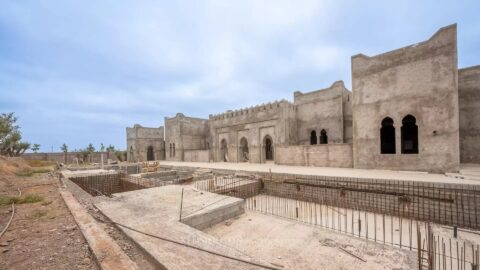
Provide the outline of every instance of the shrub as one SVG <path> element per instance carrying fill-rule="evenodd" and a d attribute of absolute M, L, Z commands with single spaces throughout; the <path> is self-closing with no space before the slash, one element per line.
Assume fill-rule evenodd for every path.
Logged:
<path fill-rule="evenodd" d="M 20 197 L 16 196 L 0 196 L 0 205 L 8 205 L 12 203 L 20 204 L 29 203 L 34 203 L 39 202 L 44 200 L 44 198 L 43 197 L 36 194 L 28 194 Z"/>
<path fill-rule="evenodd" d="M 29 177 L 33 176 L 34 173 L 33 170 L 22 170 L 17 172 L 14 174 L 20 177 Z"/>

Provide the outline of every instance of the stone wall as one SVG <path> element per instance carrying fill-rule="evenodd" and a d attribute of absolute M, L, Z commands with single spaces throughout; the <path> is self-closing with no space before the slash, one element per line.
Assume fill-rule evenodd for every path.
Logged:
<path fill-rule="evenodd" d="M 209 150 L 185 150 L 184 153 L 184 161 L 187 162 L 209 162 Z"/>
<path fill-rule="evenodd" d="M 295 120 L 295 108 L 292 103 L 285 101 L 276 102 L 224 113 L 216 115 L 210 115 L 209 120 L 209 137 L 211 149 L 211 159 L 215 161 L 223 161 L 223 155 L 221 147 L 222 140 L 225 140 L 227 147 L 227 153 L 228 161 L 233 162 L 237 162 L 242 160 L 242 153 L 240 149 L 240 142 L 244 137 L 248 144 L 248 158 L 250 162 L 257 163 L 262 163 L 266 161 L 265 150 L 265 146 L 266 138 L 271 138 L 273 145 L 273 159 L 276 155 L 275 148 L 281 145 L 288 145 L 296 142 Z"/>
<path fill-rule="evenodd" d="M 327 133 L 328 139 L 328 143 L 344 143 L 343 108 L 343 92 L 345 88 L 343 81 L 337 81 L 328 88 L 307 93 L 303 93 L 298 91 L 294 93 L 294 103 L 296 107 L 297 131 L 297 144 L 307 145 L 311 144 L 311 132 L 315 131 L 317 144 L 320 144 L 320 132 L 324 129 Z"/>
<path fill-rule="evenodd" d="M 354 164 L 355 168 L 378 169 L 415 170 L 436 172 L 459 171 L 459 123 L 458 100 L 457 51 L 457 37 L 456 24 L 441 29 L 427 41 L 397 50 L 372 57 L 357 55 L 352 57 L 353 113 L 353 144 Z M 401 135 L 402 119 L 409 114 L 415 117 L 418 128 L 418 154 L 401 154 Z M 380 131 L 382 120 L 388 116 L 394 120 L 396 148 L 396 154 L 380 154 Z"/>
<path fill-rule="evenodd" d="M 129 162 L 144 161 L 148 161 L 148 151 L 149 147 L 153 148 L 153 160 L 164 160 L 165 158 L 164 132 L 164 127 L 155 128 L 143 127 L 137 124 L 132 128 L 126 127 L 127 139 L 127 154 Z"/>
<path fill-rule="evenodd" d="M 305 145 L 293 146 L 277 147 L 276 164 L 284 165 L 307 166 L 330 167 L 335 167 L 352 168 L 353 166 L 352 144 L 329 144 L 325 145 Z"/>
<path fill-rule="evenodd" d="M 198 118 L 188 117 L 180 113 L 178 113 L 175 117 L 169 118 L 165 117 L 165 126 L 166 130 L 165 135 L 166 160 L 183 161 L 184 159 L 184 151 L 191 150 L 203 150 L 207 149 L 207 142 L 206 138 L 208 133 L 208 120 Z"/>
<path fill-rule="evenodd" d="M 346 143 L 352 143 L 353 141 L 353 124 L 352 117 L 353 119 L 352 108 L 352 93 L 345 88 L 343 91 L 343 133 L 344 131 L 343 138 L 343 142 Z"/>
<path fill-rule="evenodd" d="M 459 70 L 459 105 L 460 113 L 459 111 L 460 119 L 460 159 L 462 163 L 480 163 L 480 66 L 476 66 Z"/>

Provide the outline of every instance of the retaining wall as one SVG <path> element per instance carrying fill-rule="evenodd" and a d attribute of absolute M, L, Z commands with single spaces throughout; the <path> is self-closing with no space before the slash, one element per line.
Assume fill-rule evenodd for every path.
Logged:
<path fill-rule="evenodd" d="M 352 144 L 326 144 L 324 145 L 309 145 L 287 146 L 277 146 L 276 148 L 275 163 L 282 165 L 308 166 L 327 167 L 353 168 L 353 161 Z"/>

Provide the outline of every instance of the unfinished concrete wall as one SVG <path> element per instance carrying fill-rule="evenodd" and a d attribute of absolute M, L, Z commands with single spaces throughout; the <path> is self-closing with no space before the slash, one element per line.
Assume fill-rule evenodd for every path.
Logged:
<path fill-rule="evenodd" d="M 353 126 L 352 99 L 352 93 L 345 88 L 343 91 L 343 133 L 344 131 L 343 138 L 343 142 L 346 143 L 352 143 L 353 141 Z"/>
<path fill-rule="evenodd" d="M 343 106 L 343 99 L 345 87 L 343 81 L 337 81 L 328 88 L 307 93 L 303 93 L 298 91 L 294 93 L 294 103 L 296 107 L 297 133 L 298 144 L 307 145 L 311 144 L 311 139 L 312 131 L 315 131 L 316 139 L 316 144 L 321 144 L 320 135 L 321 131 L 325 129 L 328 139 L 328 143 L 344 143 Z"/>
<path fill-rule="evenodd" d="M 352 144 L 328 144 L 326 145 L 311 145 L 285 146 L 277 147 L 277 156 L 276 163 L 283 165 L 308 166 L 329 167 L 334 167 L 353 168 L 353 163 Z"/>
<path fill-rule="evenodd" d="M 141 125 L 135 124 L 133 128 L 128 127 L 126 128 L 127 140 L 127 160 L 131 162 L 142 161 L 148 161 L 148 153 L 150 146 L 153 150 L 153 160 L 165 160 L 164 128 L 164 127 L 155 128 L 143 127 Z"/>
<path fill-rule="evenodd" d="M 273 145 L 273 160 L 276 157 L 275 148 L 281 145 L 288 145 L 295 142 L 295 108 L 290 102 L 284 101 L 276 102 L 224 113 L 217 115 L 210 115 L 209 126 L 212 152 L 211 153 L 211 159 L 219 162 L 224 160 L 224 151 L 221 146 L 223 140 L 227 145 L 227 160 L 231 162 L 241 162 L 243 157 L 240 142 L 244 137 L 248 144 L 248 162 L 259 163 L 266 162 L 266 138 L 271 138 Z"/>
<path fill-rule="evenodd" d="M 180 113 L 178 113 L 175 117 L 169 118 L 165 117 L 165 127 L 166 129 L 165 136 L 166 160 L 184 161 L 184 151 L 189 150 L 203 150 L 207 149 L 208 120 L 198 118 L 188 117 Z"/>
<path fill-rule="evenodd" d="M 480 163 L 480 65 L 459 70 L 459 90 L 460 140 L 460 161 L 463 163 Z"/>
<path fill-rule="evenodd" d="M 353 111 L 353 143 L 354 164 L 355 168 L 412 170 L 432 171 L 436 172 L 457 171 L 459 167 L 459 124 L 458 101 L 457 42 L 456 24 L 441 29 L 428 40 L 424 42 L 373 57 L 358 55 L 352 57 Z M 401 154 L 401 135 L 402 119 L 409 114 L 415 117 L 418 128 L 418 154 Z M 396 148 L 396 154 L 381 154 L 380 130 L 382 121 L 386 116 L 394 120 Z"/>
<path fill-rule="evenodd" d="M 480 200 L 480 186 L 476 185 L 434 183 L 415 181 L 401 181 L 377 179 L 361 179 L 341 177 L 292 175 L 284 174 L 272 174 L 264 173 L 263 178 L 263 193 L 271 195 L 307 201 L 311 201 L 332 206 L 348 208 L 411 218 L 448 225 L 456 225 L 462 227 L 474 229 L 480 228 L 479 209 L 477 201 Z"/>
<path fill-rule="evenodd" d="M 184 161 L 189 162 L 209 162 L 209 150 L 185 150 L 184 153 Z"/>

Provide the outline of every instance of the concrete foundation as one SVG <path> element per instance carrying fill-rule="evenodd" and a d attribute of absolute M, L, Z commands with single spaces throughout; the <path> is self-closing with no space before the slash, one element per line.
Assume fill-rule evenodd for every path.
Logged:
<path fill-rule="evenodd" d="M 204 228 L 239 214 L 243 213 L 243 200 L 239 199 L 197 190 L 191 187 L 185 186 L 172 185 L 168 186 L 115 194 L 112 200 L 96 204 L 97 208 L 112 221 L 121 224 L 120 229 L 146 252 L 167 269 L 260 269 L 259 264 L 266 265 L 270 264 L 253 258 L 222 243 L 213 237 L 192 227 Z M 181 206 L 183 219 L 184 222 L 180 222 L 180 210 Z M 227 256 L 219 256 L 211 253 L 222 254 Z M 183 201 L 181 200 L 183 188 Z"/>

